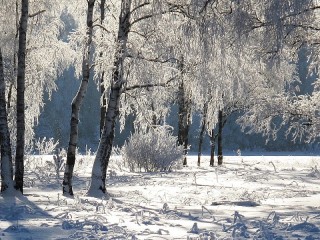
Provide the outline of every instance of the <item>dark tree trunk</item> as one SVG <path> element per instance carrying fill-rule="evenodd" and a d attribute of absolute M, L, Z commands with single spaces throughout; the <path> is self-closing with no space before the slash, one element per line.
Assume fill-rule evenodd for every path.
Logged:
<path fill-rule="evenodd" d="M 97 153 L 92 170 L 91 183 L 88 194 L 93 196 L 106 193 L 106 177 L 107 169 L 109 162 L 113 145 L 114 135 L 114 131 L 116 120 L 119 114 L 120 103 L 120 99 L 123 88 L 124 79 L 123 78 L 123 65 L 125 57 L 124 54 L 127 45 L 128 35 L 130 28 L 130 16 L 131 0 L 122 0 L 121 5 L 121 11 L 119 19 L 119 27 L 117 41 L 118 39 L 119 46 L 118 51 L 115 56 L 114 67 L 114 71 L 112 77 L 112 84 L 108 101 L 105 118 L 105 122 L 101 136 Z"/>
<path fill-rule="evenodd" d="M 153 127 L 152 125 L 153 129 L 157 124 L 158 126 L 158 122 L 156 114 L 154 114 L 152 116 L 152 123 Z M 151 109 L 153 113 L 154 113 L 155 109 L 153 101 L 151 99 Z"/>
<path fill-rule="evenodd" d="M 223 111 L 221 110 L 219 110 L 218 117 L 218 165 L 222 165 L 223 161 L 223 157 L 222 142 L 222 136 L 223 124 L 224 126 L 223 121 Z"/>
<path fill-rule="evenodd" d="M 210 139 L 210 150 L 211 148 L 210 155 L 210 166 L 212 167 L 214 166 L 214 162 L 215 146 L 215 141 L 216 137 L 215 136 L 214 129 L 212 129 Z"/>
<path fill-rule="evenodd" d="M 7 115 L 5 90 L 6 88 L 4 73 L 3 59 L 1 49 L 0 50 L 0 137 L 1 159 L 1 192 L 10 191 L 14 189 L 13 176 L 12 154 L 11 149 L 10 135 L 9 131 Z"/>
<path fill-rule="evenodd" d="M 28 21 L 28 0 L 21 0 L 21 13 L 19 29 L 18 59 L 17 78 L 17 128 L 16 147 L 15 170 L 15 189 L 16 189 L 23 193 L 24 164 L 24 159 L 25 137 L 25 79 L 26 57 L 26 41 Z"/>
<path fill-rule="evenodd" d="M 199 138 L 198 155 L 198 166 L 200 166 L 201 162 L 202 148 L 204 132 L 205 132 L 207 117 L 207 112 L 208 104 L 207 101 L 204 105 L 203 109 L 202 118 L 201 128 L 200 131 Z"/>
<path fill-rule="evenodd" d="M 184 150 L 184 156 L 183 165 L 186 166 L 187 164 L 188 143 L 189 127 L 190 129 L 191 119 L 191 108 L 190 97 L 185 87 L 184 80 L 182 79 L 180 85 L 179 83 L 178 103 L 179 107 L 178 120 L 179 118 L 178 125 L 178 144 L 179 146 L 183 146 Z M 184 66 L 183 59 L 182 59 L 179 67 L 182 74 L 183 74 L 184 70 Z"/>
<path fill-rule="evenodd" d="M 100 82 L 100 91 L 101 97 L 100 116 L 100 136 L 101 136 L 105 122 L 106 108 L 107 103 L 106 100 L 104 82 L 104 78 L 105 72 L 103 71 L 101 75 Z M 101 0 L 100 7 L 100 24 L 102 25 L 104 21 L 105 17 L 105 0 Z M 100 55 L 102 58 L 103 53 L 101 51 Z"/>
<path fill-rule="evenodd" d="M 100 83 L 100 90 L 101 98 L 100 115 L 100 136 L 101 136 L 105 122 L 106 110 L 106 105 L 107 103 L 105 94 L 104 79 L 105 72 L 103 71 L 101 76 Z"/>
<path fill-rule="evenodd" d="M 70 136 L 68 149 L 67 154 L 67 160 L 64 174 L 63 185 L 63 195 L 73 195 L 72 183 L 74 164 L 75 166 L 76 153 L 76 149 L 78 141 L 78 132 L 79 114 L 83 99 L 86 93 L 90 76 L 90 62 L 91 48 L 93 29 L 93 12 L 95 0 L 88 0 L 87 17 L 87 27 L 85 49 L 83 54 L 82 69 L 82 80 L 78 91 L 75 97 L 72 102 L 72 109 L 70 125 Z"/>
<path fill-rule="evenodd" d="M 11 82 L 10 84 L 8 93 L 7 102 L 7 109 L 9 110 L 11 107 L 12 91 L 13 89 L 13 85 Z"/>

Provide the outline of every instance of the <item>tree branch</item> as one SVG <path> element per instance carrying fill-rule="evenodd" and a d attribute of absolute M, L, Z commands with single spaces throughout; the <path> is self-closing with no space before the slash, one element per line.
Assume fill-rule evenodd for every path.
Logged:
<path fill-rule="evenodd" d="M 148 19 L 156 15 L 152 14 L 148 14 L 150 15 L 146 15 L 136 19 L 131 22 L 130 25 L 131 26 L 140 21 Z"/>
<path fill-rule="evenodd" d="M 160 57 L 154 58 L 147 58 L 143 56 L 140 54 L 136 55 L 138 56 L 132 56 L 134 55 L 127 54 L 126 57 L 131 58 L 143 60 L 151 62 L 160 63 L 167 63 L 169 62 L 174 63 L 172 62 L 177 63 L 181 60 L 173 57 L 166 59 L 161 60 Z"/>
<path fill-rule="evenodd" d="M 150 4 L 150 2 L 146 2 L 144 3 L 139 5 L 133 9 L 131 11 L 131 15 L 134 11 L 138 10 L 138 9 Z"/>
<path fill-rule="evenodd" d="M 108 33 L 112 33 L 102 25 L 100 24 L 95 24 L 91 27 L 95 28 L 93 27 L 99 27 Z"/>
<path fill-rule="evenodd" d="M 45 12 L 47 10 L 39 10 L 38 12 L 31 14 L 28 15 L 29 18 L 32 18 L 40 14 Z"/>
<path fill-rule="evenodd" d="M 306 29 L 310 30 L 319 31 L 320 29 L 319 27 L 311 26 L 309 26 L 301 24 L 285 24 L 283 25 L 287 27 L 291 26 L 289 27 L 299 28 Z"/>
<path fill-rule="evenodd" d="M 144 88 L 161 87 L 166 87 L 169 83 L 175 79 L 176 79 L 177 75 L 171 78 L 167 81 L 163 83 L 159 83 L 147 84 L 136 85 L 130 86 L 125 88 L 122 92 L 125 92 L 140 88 Z"/>
<path fill-rule="evenodd" d="M 292 13 L 282 17 L 283 18 L 280 18 L 281 21 L 285 20 L 287 18 L 297 16 L 301 14 L 305 13 L 319 9 L 320 9 L 320 6 L 312 6 L 314 7 L 304 9 L 296 13 Z"/>

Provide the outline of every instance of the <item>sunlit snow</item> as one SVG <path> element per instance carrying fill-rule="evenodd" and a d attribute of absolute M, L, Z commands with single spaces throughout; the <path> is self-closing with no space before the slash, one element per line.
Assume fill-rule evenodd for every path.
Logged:
<path fill-rule="evenodd" d="M 225 163 L 220 167 L 209 167 L 209 157 L 202 157 L 202 167 L 197 167 L 197 158 L 192 156 L 188 158 L 189 166 L 167 173 L 130 173 L 123 164 L 120 157 L 112 157 L 107 188 L 109 194 L 104 198 L 92 198 L 86 196 L 93 159 L 89 156 L 79 156 L 75 172 L 74 186 L 75 198 L 68 198 L 61 196 L 61 179 L 57 179 L 52 156 L 32 156 L 27 159 L 25 182 L 25 195 L 14 197 L 0 197 L 0 239 L 165 239 L 320 239 L 320 186 L 319 157 L 307 156 L 225 156 Z"/>

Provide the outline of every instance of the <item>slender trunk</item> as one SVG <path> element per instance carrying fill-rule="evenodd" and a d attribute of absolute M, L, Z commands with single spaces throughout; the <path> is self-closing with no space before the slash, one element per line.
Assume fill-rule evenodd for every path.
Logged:
<path fill-rule="evenodd" d="M 7 108 L 8 112 L 11 107 L 12 95 L 12 93 L 14 85 L 14 79 L 16 78 L 17 72 L 17 51 L 16 46 L 18 42 L 19 34 L 19 5 L 17 0 L 16 2 L 16 12 L 15 16 L 16 26 L 16 32 L 14 41 L 13 58 L 13 72 L 12 74 L 13 78 L 10 82 L 10 83 L 7 100 Z"/>
<path fill-rule="evenodd" d="M 92 39 L 93 29 L 93 12 L 95 0 L 88 0 L 87 19 L 87 33 L 86 31 L 87 38 L 83 55 L 82 66 L 82 80 L 80 86 L 76 95 L 72 102 L 72 109 L 70 125 L 70 136 L 68 149 L 67 154 L 67 160 L 64 174 L 63 185 L 63 194 L 68 195 L 73 195 L 72 183 L 74 164 L 75 166 L 76 150 L 78 139 L 78 132 L 79 114 L 83 99 L 86 93 L 90 76 L 90 55 Z"/>
<path fill-rule="evenodd" d="M 112 77 L 112 84 L 108 101 L 108 104 L 105 117 L 105 122 L 101 136 L 97 153 L 92 170 L 91 183 L 88 193 L 90 195 L 95 195 L 107 192 L 106 191 L 106 173 L 110 158 L 113 145 L 114 135 L 114 131 L 116 120 L 119 114 L 121 92 L 122 92 L 124 80 L 123 77 L 123 65 L 125 57 L 124 54 L 127 45 L 128 35 L 130 27 L 130 16 L 131 0 L 122 0 L 121 5 L 121 12 L 119 18 L 119 26 L 118 35 L 117 39 L 119 44 L 118 51 L 115 56 L 114 67 L 114 71 Z"/>
<path fill-rule="evenodd" d="M 188 143 L 189 127 L 190 129 L 191 119 L 191 108 L 190 97 L 185 87 L 184 81 L 182 78 L 179 88 L 178 98 L 179 112 L 178 119 L 179 117 L 178 126 L 178 145 L 183 146 L 184 150 L 184 154 L 183 165 L 186 166 L 187 164 Z M 181 63 L 179 68 L 183 75 L 184 70 L 184 66 L 182 58 Z"/>
<path fill-rule="evenodd" d="M 10 135 L 9 131 L 7 115 L 6 102 L 5 90 L 6 86 L 4 76 L 4 70 L 2 53 L 0 48 L 0 137 L 1 159 L 1 192 L 10 191 L 14 190 L 13 175 L 12 155 L 11 148 Z"/>
<path fill-rule="evenodd" d="M 101 76 L 100 83 L 100 90 L 101 98 L 100 115 L 100 136 L 101 136 L 105 122 L 106 110 L 106 105 L 107 103 L 105 94 L 104 79 L 105 72 L 103 71 Z"/>
<path fill-rule="evenodd" d="M 218 165 L 222 165 L 223 161 L 223 157 L 222 144 L 222 136 L 223 124 L 224 126 L 223 121 L 223 111 L 221 110 L 219 110 L 218 117 Z"/>
<path fill-rule="evenodd" d="M 8 93 L 7 102 L 7 109 L 9 110 L 11 107 L 12 91 L 13 89 L 13 85 L 11 82 L 10 84 Z"/>
<path fill-rule="evenodd" d="M 210 150 L 211 148 L 210 155 L 210 166 L 212 167 L 214 166 L 214 162 L 215 146 L 215 141 L 216 137 L 215 136 L 214 129 L 211 130 L 210 143 Z"/>
<path fill-rule="evenodd" d="M 101 97 L 100 116 L 100 136 L 101 136 L 105 122 L 106 108 L 107 103 L 106 100 L 104 82 L 104 78 L 105 72 L 103 71 L 101 75 L 100 82 L 100 91 Z M 105 17 L 105 4 L 106 0 L 101 0 L 100 7 L 100 13 L 101 15 L 100 20 L 100 24 L 102 25 L 104 21 Z M 103 55 L 102 51 L 100 54 L 100 57 L 104 56 Z"/>
<path fill-rule="evenodd" d="M 207 102 L 204 104 L 202 118 L 202 122 L 199 136 L 199 140 L 198 153 L 198 166 L 200 166 L 201 160 L 202 150 L 203 138 L 205 130 L 206 123 L 207 117 L 207 112 L 208 104 Z"/>
<path fill-rule="evenodd" d="M 155 128 L 158 124 L 159 126 L 161 122 L 160 118 L 158 121 L 156 114 L 154 114 L 155 110 L 154 102 L 151 100 L 151 109 L 153 113 L 152 118 L 152 126 L 153 124 L 152 128 Z"/>
<path fill-rule="evenodd" d="M 19 29 L 18 59 L 17 78 L 17 111 L 16 115 L 17 119 L 17 128 L 16 147 L 15 170 L 15 189 L 16 189 L 23 193 L 24 164 L 24 159 L 25 137 L 25 79 L 26 57 L 26 40 L 28 21 L 28 0 L 21 0 L 21 13 Z"/>

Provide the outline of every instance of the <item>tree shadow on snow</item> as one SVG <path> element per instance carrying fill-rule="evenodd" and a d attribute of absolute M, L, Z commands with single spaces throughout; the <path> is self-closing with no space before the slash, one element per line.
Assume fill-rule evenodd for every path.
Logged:
<path fill-rule="evenodd" d="M 56 233 L 61 232 L 61 220 L 55 218 L 36 204 L 28 199 L 28 196 L 25 196 L 20 193 L 16 193 L 15 196 L 0 195 L 0 235 L 6 238 L 11 239 L 41 239 L 45 235 L 47 239 L 54 239 L 60 235 Z"/>

